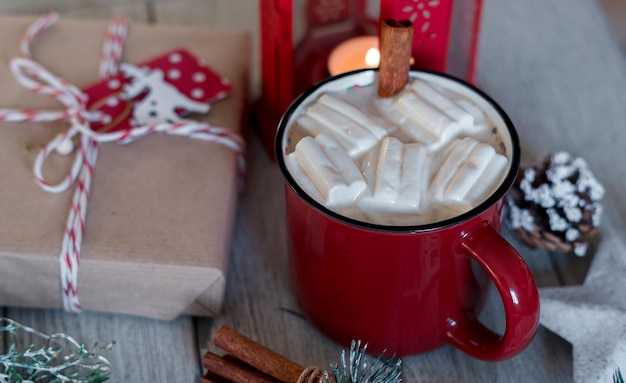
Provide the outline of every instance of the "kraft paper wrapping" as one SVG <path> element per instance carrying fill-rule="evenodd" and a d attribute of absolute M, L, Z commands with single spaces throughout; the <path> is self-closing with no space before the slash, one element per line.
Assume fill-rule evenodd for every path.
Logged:
<path fill-rule="evenodd" d="M 182 314 L 213 316 L 220 312 L 226 283 L 225 279 L 237 198 L 236 154 L 220 144 L 155 133 L 127 145 L 112 143 L 102 144 L 92 183 L 79 271 L 79 296 L 83 309 L 170 319 Z M 6 123 L 0 123 L 0 306 L 61 307 L 59 272 L 59 255 L 73 188 L 61 194 L 50 194 L 39 188 L 33 180 L 32 167 L 37 151 L 26 148 L 44 144 L 69 126 L 65 123 Z M 234 91 L 229 97 L 214 104 L 208 114 L 191 117 L 240 132 L 244 107 L 248 66 L 249 37 L 245 32 L 176 27 L 152 27 L 131 23 L 129 38 L 124 51 L 123 62 L 141 63 L 175 48 L 186 48 L 232 82 Z M 52 72 L 82 88 L 95 82 L 107 21 L 81 21 L 62 19 L 35 39 L 32 49 L 33 58 Z M 17 56 L 19 38 L 36 17 L 0 18 L 0 108 L 63 109 L 53 98 L 36 94 L 23 88 L 13 79 L 8 67 L 10 59 Z M 63 157 L 55 154 L 48 159 L 44 168 L 45 179 L 55 183 L 66 175 L 72 156 Z"/>

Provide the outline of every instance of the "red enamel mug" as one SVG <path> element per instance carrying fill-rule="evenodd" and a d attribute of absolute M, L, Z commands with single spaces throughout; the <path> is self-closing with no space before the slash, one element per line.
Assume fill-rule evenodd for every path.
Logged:
<path fill-rule="evenodd" d="M 520 153 L 518 136 L 510 120 L 502 109 L 486 94 L 464 81 L 442 74 L 425 71 L 411 71 L 410 76 L 431 81 L 471 99 L 483 110 L 498 129 L 502 148 L 509 160 L 509 168 L 504 180 L 492 195 L 479 205 L 464 214 L 439 222 L 416 226 L 387 226 L 368 223 L 344 217 L 328 209 L 306 194 L 287 168 L 284 157 L 288 142 L 286 132 L 293 121 L 311 101 L 324 92 L 375 84 L 377 70 L 361 70 L 332 77 L 316 85 L 303 94 L 288 108 L 278 127 L 276 141 L 276 159 L 285 178 L 288 250 L 294 288 L 300 307 L 313 325 L 330 338 L 347 347 L 353 339 L 368 343 L 368 353 L 377 354 L 383 351 L 400 356 L 421 353 L 449 344 L 478 359 L 493 361 L 509 358 L 523 351 L 534 337 L 539 324 L 539 297 L 531 272 L 521 257 L 499 233 L 504 195 L 513 183 L 519 169 Z M 487 295 L 490 278 L 503 301 L 506 323 L 503 335 L 494 332 L 477 319 Z"/>

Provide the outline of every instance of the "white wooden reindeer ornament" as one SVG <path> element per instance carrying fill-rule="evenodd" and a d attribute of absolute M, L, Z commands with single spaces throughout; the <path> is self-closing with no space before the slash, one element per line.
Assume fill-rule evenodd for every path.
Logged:
<path fill-rule="evenodd" d="M 166 81 L 162 70 L 136 66 L 128 63 L 122 63 L 119 68 L 125 75 L 130 78 L 131 82 L 124 86 L 121 98 L 128 100 L 136 98 L 147 91 L 146 96 L 135 103 L 131 124 L 135 126 L 165 122 L 172 123 L 185 121 L 175 110 L 182 109 L 189 113 L 207 113 L 210 108 L 209 104 L 196 101 L 183 94 L 174 86 Z"/>

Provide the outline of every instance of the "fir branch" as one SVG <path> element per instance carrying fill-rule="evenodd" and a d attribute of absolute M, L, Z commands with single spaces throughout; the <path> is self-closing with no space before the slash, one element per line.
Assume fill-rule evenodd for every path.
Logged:
<path fill-rule="evenodd" d="M 401 382 L 401 360 L 394 356 L 384 360 L 384 352 L 379 355 L 369 366 L 365 352 L 367 348 L 367 344 L 361 348 L 361 341 L 356 342 L 352 341 L 348 359 L 346 359 L 345 349 L 341 355 L 340 364 L 333 362 L 330 365 L 335 383 L 397 383 Z M 324 370 L 324 383 L 328 383 L 332 382 L 329 372 Z"/>
<path fill-rule="evenodd" d="M 619 368 L 617 368 L 613 375 L 613 382 L 616 383 L 625 383 L 624 380 L 624 379 Z"/>
<path fill-rule="evenodd" d="M 99 355 L 99 351 L 111 349 L 114 343 L 112 342 L 102 347 L 95 345 L 91 351 L 80 345 L 71 337 L 65 334 L 56 334 L 49 336 L 7 318 L 0 318 L 0 344 L 5 344 L 7 351 L 0 355 L 0 383 L 34 382 L 43 383 L 59 383 L 63 382 L 82 383 L 100 383 L 108 380 L 111 372 L 110 363 L 103 357 Z M 22 351 L 18 346 L 18 340 L 28 337 L 36 339 L 34 343 L 27 345 Z"/>

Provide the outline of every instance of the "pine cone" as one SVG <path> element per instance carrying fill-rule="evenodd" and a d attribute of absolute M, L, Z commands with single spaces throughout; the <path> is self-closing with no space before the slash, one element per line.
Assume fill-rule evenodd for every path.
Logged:
<path fill-rule="evenodd" d="M 596 233 L 601 220 L 602 208 L 599 201 L 604 195 L 604 188 L 595 178 L 589 169 L 585 160 L 581 158 L 573 158 L 569 153 L 561 152 L 545 157 L 540 164 L 521 170 L 514 185 L 507 196 L 504 211 L 504 224 L 531 247 L 544 248 L 554 251 L 574 252 L 577 256 L 585 256 L 589 241 Z"/>

